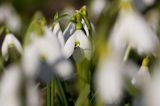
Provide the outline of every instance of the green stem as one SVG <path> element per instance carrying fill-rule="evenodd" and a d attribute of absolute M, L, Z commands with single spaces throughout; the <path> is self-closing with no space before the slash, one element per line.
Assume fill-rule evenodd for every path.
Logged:
<path fill-rule="evenodd" d="M 63 88 L 61 83 L 59 79 L 56 78 L 56 83 L 58 88 L 60 92 L 61 99 L 63 100 L 63 106 L 68 106 L 67 99 Z"/>
<path fill-rule="evenodd" d="M 55 90 L 55 82 L 56 81 L 52 80 L 51 85 L 51 106 L 54 106 L 54 102 Z"/>
<path fill-rule="evenodd" d="M 47 87 L 47 106 L 51 106 L 51 99 L 50 101 L 51 97 L 51 92 L 49 84 Z"/>

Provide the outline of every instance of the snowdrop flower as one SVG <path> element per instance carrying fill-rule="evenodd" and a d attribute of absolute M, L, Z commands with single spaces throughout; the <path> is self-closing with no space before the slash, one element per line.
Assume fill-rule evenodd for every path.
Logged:
<path fill-rule="evenodd" d="M 91 57 L 91 45 L 89 39 L 84 33 L 81 29 L 81 28 L 79 29 L 77 29 L 69 38 L 66 42 L 64 48 L 64 54 L 66 58 L 68 58 L 74 53 L 75 47 L 77 47 L 83 51 L 85 56 L 89 61 Z M 80 26 L 82 27 L 82 25 Z"/>
<path fill-rule="evenodd" d="M 119 60 L 118 58 L 112 56 L 107 58 L 106 58 L 102 61 L 101 62 L 98 66 L 96 77 L 96 83 L 97 91 L 99 95 L 103 101 L 104 102 L 108 104 L 116 104 L 120 102 L 122 95 L 123 81 L 122 76 L 123 66 Z"/>
<path fill-rule="evenodd" d="M 118 18 L 116 23 L 110 35 L 110 39 L 109 43 L 112 47 L 113 48 L 118 52 L 123 54 L 127 45 L 131 45 L 131 48 L 136 49 L 140 55 L 143 54 L 152 54 L 150 53 L 154 54 L 159 43 L 159 41 L 157 37 L 153 31 L 151 29 L 143 17 L 135 11 L 133 9 L 129 3 L 127 4 L 123 7 L 123 3 L 122 2 L 122 7 Z"/>
<path fill-rule="evenodd" d="M 45 28 L 45 34 L 42 36 L 38 36 L 33 33 L 32 38 L 32 42 L 29 46 L 25 48 L 24 53 L 22 60 L 22 64 L 25 72 L 28 77 L 34 78 L 38 73 L 38 71 L 37 71 L 41 61 L 43 58 L 51 67 L 52 65 L 54 69 L 56 74 L 64 79 L 66 79 L 71 75 L 73 68 L 72 70 L 72 66 L 70 62 L 64 59 L 63 54 L 60 47 L 58 40 L 54 34 L 47 28 Z M 63 65 L 66 68 L 62 70 Z"/>
<path fill-rule="evenodd" d="M 2 76 L 0 90 L 0 102 L 1 106 L 21 106 L 20 99 L 20 97 L 18 96 L 20 88 L 21 80 L 21 75 L 20 68 L 16 65 L 12 65 L 14 66 L 11 66 L 5 69 L 4 71 L 4 75 Z"/>
<path fill-rule="evenodd" d="M 60 43 L 61 47 L 64 47 L 65 40 L 64 39 L 62 31 L 60 27 L 60 26 L 59 22 L 57 22 L 54 27 L 53 32 L 57 37 Z"/>
<path fill-rule="evenodd" d="M 21 26 L 21 20 L 19 16 L 16 12 L 14 8 L 13 9 L 12 5 L 8 4 L 4 4 L 0 6 L 0 23 L 1 23 L 5 24 L 7 28 L 8 28 L 13 32 L 18 32 L 20 30 Z"/>
<path fill-rule="evenodd" d="M 146 86 L 151 80 L 151 78 L 148 67 L 147 64 L 148 66 L 148 61 L 149 61 L 146 57 L 143 61 L 142 65 L 137 73 L 136 73 L 131 82 L 136 88 L 144 89 Z"/>
<path fill-rule="evenodd" d="M 2 46 L 2 55 L 6 61 L 8 60 L 8 56 L 9 52 L 8 54 L 8 50 L 10 47 L 14 47 L 18 52 L 20 55 L 22 52 L 22 47 L 20 43 L 16 37 L 12 34 L 7 34 L 4 39 Z"/>

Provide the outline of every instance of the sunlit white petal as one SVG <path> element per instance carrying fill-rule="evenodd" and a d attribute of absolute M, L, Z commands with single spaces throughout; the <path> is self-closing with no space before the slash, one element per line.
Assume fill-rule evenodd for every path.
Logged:
<path fill-rule="evenodd" d="M 22 66 L 26 76 L 30 78 L 34 78 L 36 76 L 38 67 L 40 63 L 39 57 L 39 53 L 36 47 L 34 46 L 36 45 L 31 45 L 27 47 L 24 49 L 24 51 L 22 59 Z"/>
<path fill-rule="evenodd" d="M 87 36 L 89 36 L 89 31 L 87 26 L 84 20 L 82 18 L 82 21 L 81 21 L 83 25 L 83 27 Z"/>
<path fill-rule="evenodd" d="M 89 39 L 88 37 L 87 39 L 87 37 L 82 30 L 78 30 L 75 32 L 76 36 L 76 41 L 79 41 L 80 42 L 80 46 L 79 47 L 84 50 L 84 55 L 85 53 L 86 58 L 90 60 L 91 54 L 91 45 Z"/>
<path fill-rule="evenodd" d="M 13 44 L 16 50 L 21 54 L 22 52 L 22 47 L 20 43 L 15 37 L 13 34 L 7 34 L 5 38 L 4 39 L 2 46 L 2 55 L 5 59 L 6 61 L 8 58 L 8 51 L 9 45 Z"/>
<path fill-rule="evenodd" d="M 99 18 L 99 16 L 105 7 L 107 3 L 106 4 L 107 0 L 93 0 L 92 4 L 91 5 L 91 10 L 97 18 L 98 16 Z"/>
<path fill-rule="evenodd" d="M 20 68 L 18 66 L 14 65 L 12 66 L 11 66 L 6 69 L 5 68 L 4 75 L 3 75 L 1 80 L 0 93 L 0 102 L 1 106 L 21 106 L 20 103 L 20 99 L 18 95 L 20 89 L 18 88 L 20 88 L 21 80 Z M 6 100 L 7 97 L 7 102 Z"/>
<path fill-rule="evenodd" d="M 63 47 L 63 52 L 65 57 L 68 58 L 73 54 L 75 46 L 76 37 L 75 32 L 67 41 L 65 44 L 64 49 Z"/>
<path fill-rule="evenodd" d="M 146 86 L 149 82 L 150 84 L 151 78 L 148 68 L 149 67 L 145 67 L 143 65 L 137 73 L 136 73 L 131 82 L 134 86 L 138 88 L 142 88 L 146 87 Z"/>
<path fill-rule="evenodd" d="M 14 32 L 18 32 L 20 30 L 21 26 L 21 22 L 20 17 L 16 14 L 14 14 L 8 17 L 6 17 L 6 25 L 10 30 Z"/>
<path fill-rule="evenodd" d="M 159 65 L 158 67 L 155 71 L 154 69 L 155 72 L 151 81 L 148 85 L 145 90 L 144 96 L 145 106 L 156 106 L 160 105 L 160 99 L 159 101 L 160 95 L 160 85 L 159 87 L 160 83 L 160 74 Z"/>
<path fill-rule="evenodd" d="M 64 41 L 65 43 L 64 39 L 61 29 L 59 23 L 56 23 L 53 30 L 53 33 L 57 36 L 60 43 L 61 47 L 64 47 Z"/>
<path fill-rule="evenodd" d="M 96 80 L 97 84 L 96 85 L 99 95 L 103 101 L 104 102 L 108 104 L 116 104 L 120 101 L 122 94 L 122 87 L 123 83 L 122 76 L 121 71 L 122 73 L 122 66 L 120 62 L 116 59 L 109 58 L 105 60 L 100 64 L 99 65 L 97 72 L 97 82 Z"/>
<path fill-rule="evenodd" d="M 40 106 L 40 101 L 38 89 L 38 85 L 37 87 L 35 83 L 34 85 L 34 82 L 30 81 L 28 82 L 27 82 L 26 86 L 26 90 L 27 94 L 25 95 L 27 95 L 26 100 L 27 98 L 27 104 L 26 102 L 27 106 Z"/>
<path fill-rule="evenodd" d="M 56 71 L 56 74 L 60 77 L 65 80 L 71 77 L 71 76 L 73 72 L 73 68 L 72 64 L 68 61 L 66 60 L 62 60 L 62 61 L 58 63 L 55 67 Z"/>

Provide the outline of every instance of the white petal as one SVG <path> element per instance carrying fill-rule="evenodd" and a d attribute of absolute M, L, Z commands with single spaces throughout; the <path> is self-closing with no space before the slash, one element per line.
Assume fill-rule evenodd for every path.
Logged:
<path fill-rule="evenodd" d="M 60 43 L 61 47 L 64 47 L 64 43 L 65 43 L 63 35 L 59 34 L 58 37 L 58 39 Z"/>
<path fill-rule="evenodd" d="M 56 23 L 54 29 L 53 28 L 53 33 L 57 36 L 60 43 L 61 47 L 64 47 L 64 41 L 65 43 L 64 39 L 61 29 L 59 23 Z"/>
<path fill-rule="evenodd" d="M 18 66 L 14 65 L 12 66 L 11 66 L 6 69 L 5 68 L 4 75 L 3 75 L 1 80 L 0 93 L 0 104 L 3 106 L 21 106 L 20 103 L 20 97 L 19 99 L 18 94 L 20 89 L 21 79 L 20 68 Z M 6 100 L 7 97 L 7 102 Z"/>
<path fill-rule="evenodd" d="M 65 41 L 67 41 L 69 37 L 73 34 L 76 28 L 76 27 L 75 23 L 71 22 L 70 22 L 65 30 L 64 29 L 63 35 L 65 39 Z"/>
<path fill-rule="evenodd" d="M 5 20 L 5 14 L 2 8 L 0 8 L 0 23 L 3 23 Z"/>
<path fill-rule="evenodd" d="M 40 38 L 36 40 L 35 39 L 36 46 L 41 56 L 44 56 L 47 62 L 51 64 L 55 62 L 56 60 L 62 56 L 62 53 L 59 47 L 58 45 L 58 48 L 55 44 L 54 46 L 54 43 L 49 40 L 44 38 L 43 36 L 42 38 Z"/>
<path fill-rule="evenodd" d="M 12 14 L 8 17 L 6 17 L 6 25 L 11 31 L 16 32 L 20 31 L 21 26 L 21 22 L 20 17 L 16 14 Z"/>
<path fill-rule="evenodd" d="M 40 63 L 38 50 L 34 44 L 30 45 L 24 49 L 24 51 L 22 59 L 22 65 L 25 75 L 30 78 L 34 78 L 36 76 L 38 67 Z"/>
<path fill-rule="evenodd" d="M 40 100 L 38 92 L 39 94 L 38 90 L 38 86 L 37 88 L 36 84 L 33 84 L 35 83 L 30 81 L 28 82 L 27 82 L 26 86 L 27 84 L 26 88 L 27 92 L 26 90 L 27 94 L 25 95 L 27 95 L 26 100 L 27 98 L 27 104 L 26 102 L 27 106 L 40 106 Z"/>
<path fill-rule="evenodd" d="M 60 48 L 59 42 L 55 34 L 50 31 L 48 27 L 45 27 L 45 34 L 44 38 L 48 40 L 49 40 L 49 42 L 55 43 L 53 44 L 56 48 Z"/>
<path fill-rule="evenodd" d="M 159 87 L 160 83 L 160 73 L 159 68 L 153 71 L 156 71 L 153 76 L 151 83 L 149 83 L 145 90 L 144 101 L 145 99 L 145 106 L 159 106 L 160 104 L 160 99 L 159 101 L 160 95 L 160 85 Z"/>
<path fill-rule="evenodd" d="M 79 41 L 80 43 L 80 48 L 84 50 L 85 56 L 86 58 L 90 60 L 91 56 L 91 45 L 89 40 L 82 30 L 78 30 L 75 32 L 76 36 L 76 41 Z"/>
<path fill-rule="evenodd" d="M 86 33 L 87 37 L 89 36 L 89 31 L 87 26 L 84 20 L 82 18 L 82 21 L 81 21 L 83 25 L 83 27 Z"/>
<path fill-rule="evenodd" d="M 91 5 L 91 10 L 97 18 L 98 16 L 99 18 L 99 16 L 105 7 L 107 3 L 106 2 L 108 1 L 104 0 L 93 0 L 92 4 Z"/>
<path fill-rule="evenodd" d="M 108 104 L 115 104 L 119 102 L 122 96 L 122 87 L 123 83 L 121 71 L 122 71 L 122 66 L 120 62 L 116 59 L 112 58 L 107 58 L 109 59 L 106 59 L 100 64 L 99 65 L 96 76 L 97 76 L 97 82 L 96 80 L 97 84 L 96 85 L 99 95 L 103 101 L 104 102 Z"/>
<path fill-rule="evenodd" d="M 110 44 L 118 50 L 116 51 L 120 51 L 120 53 L 124 52 L 125 48 L 128 45 L 126 44 L 130 44 L 132 47 L 133 48 L 137 50 L 139 54 L 146 54 L 153 53 L 155 52 L 157 47 L 159 43 L 157 36 L 153 33 L 151 29 L 144 19 L 138 14 L 135 12 L 130 12 L 122 11 L 120 14 L 119 18 L 116 23 L 114 28 L 111 34 Z M 132 27 L 135 26 L 134 28 Z"/>
<path fill-rule="evenodd" d="M 73 53 L 74 52 L 75 44 L 76 37 L 75 32 L 67 41 L 65 44 L 64 48 L 63 49 L 64 56 L 65 58 L 69 58 Z"/>
<path fill-rule="evenodd" d="M 149 67 L 145 67 L 143 65 L 133 78 L 132 81 L 131 81 L 134 86 L 138 88 L 143 89 L 145 86 L 146 88 L 146 84 L 147 86 L 149 82 L 150 84 L 151 78 L 150 74 L 148 68 Z"/>
<path fill-rule="evenodd" d="M 2 47 L 2 55 L 6 61 L 8 58 L 8 50 L 9 44 L 11 40 L 11 37 L 10 36 L 6 36 L 3 42 Z"/>
<path fill-rule="evenodd" d="M 17 51 L 21 54 L 23 50 L 21 45 L 19 41 L 18 41 L 13 35 L 11 36 L 16 49 L 17 49 Z"/>
<path fill-rule="evenodd" d="M 56 72 L 58 75 L 60 77 L 65 80 L 69 79 L 73 73 L 73 68 L 72 64 L 68 61 L 66 60 L 64 60 L 62 61 L 55 66 Z"/>
<path fill-rule="evenodd" d="M 3 42 L 2 47 L 2 55 L 5 59 L 6 61 L 8 58 L 8 48 L 10 44 L 13 44 L 14 45 L 16 50 L 21 54 L 22 52 L 22 47 L 20 43 L 13 34 L 7 34 Z"/>

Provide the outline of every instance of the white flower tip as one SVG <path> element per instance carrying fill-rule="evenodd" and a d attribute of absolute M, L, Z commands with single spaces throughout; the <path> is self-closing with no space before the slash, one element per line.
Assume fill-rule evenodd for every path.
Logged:
<path fill-rule="evenodd" d="M 64 60 L 62 61 L 55 66 L 56 72 L 58 76 L 65 80 L 69 79 L 70 77 L 71 79 L 71 75 L 73 74 L 73 68 L 72 64 L 68 61 L 66 60 Z"/>
<path fill-rule="evenodd" d="M 99 94 L 99 95 L 103 101 L 104 102 L 108 104 L 116 104 L 120 102 L 122 95 L 122 89 L 123 81 L 121 72 L 122 70 L 121 64 L 115 61 L 114 59 L 112 60 L 108 59 L 110 60 L 105 60 L 104 63 L 100 64 L 99 71 L 98 69 L 97 76 L 97 80 L 96 84 L 97 90 Z"/>
<path fill-rule="evenodd" d="M 21 82 L 21 74 L 19 66 L 15 65 L 12 65 L 5 69 L 4 74 L 2 77 L 1 81 L 0 92 L 0 102 L 1 106 L 21 106 L 20 103 L 20 99 L 18 95 L 19 89 Z M 7 101 L 6 103 L 6 99 L 7 97 Z"/>
<path fill-rule="evenodd" d="M 7 34 L 5 38 L 4 39 L 2 46 L 2 55 L 6 61 L 7 59 L 8 61 L 8 51 L 9 45 L 13 44 L 16 50 L 21 54 L 23 50 L 22 51 L 22 47 L 20 43 L 17 39 L 13 34 Z"/>
<path fill-rule="evenodd" d="M 149 71 L 147 67 L 142 66 L 140 69 L 135 75 L 131 81 L 132 84 L 137 88 L 142 89 L 146 87 L 150 82 L 151 81 L 151 77 Z"/>

